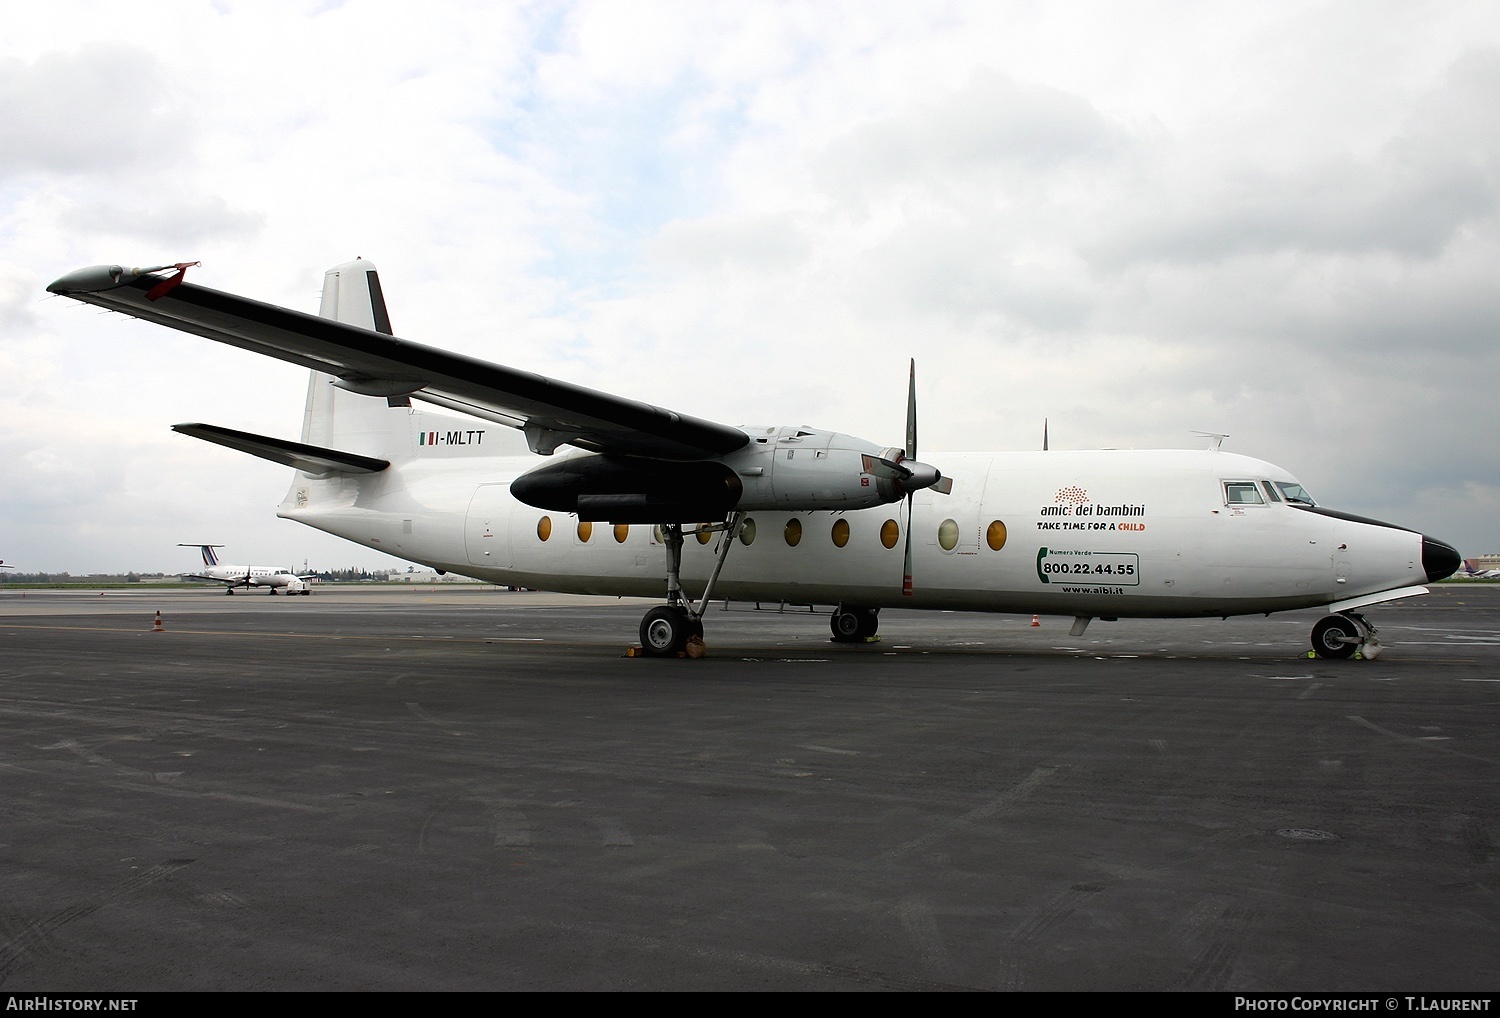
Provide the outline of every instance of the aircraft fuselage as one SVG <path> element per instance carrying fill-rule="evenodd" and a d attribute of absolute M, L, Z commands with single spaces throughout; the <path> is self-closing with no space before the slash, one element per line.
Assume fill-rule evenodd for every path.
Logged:
<path fill-rule="evenodd" d="M 1288 472 L 1264 461 L 1220 451 L 1049 452 L 948 454 L 933 457 L 953 483 L 952 494 L 918 491 L 912 504 L 913 589 L 902 595 L 906 507 L 903 501 L 848 512 L 751 510 L 715 589 L 715 597 L 746 601 L 1078 615 L 1093 617 L 1234 615 L 1331 605 L 1428 581 L 1422 534 L 1385 524 L 1335 515 L 1281 498 L 1273 482 L 1294 482 Z M 544 461 L 533 455 L 445 459 L 440 448 L 376 474 L 322 481 L 299 475 L 279 515 L 406 559 L 492 582 L 565 592 L 660 597 L 664 592 L 662 535 L 652 525 L 593 522 L 520 503 L 510 492 L 509 482 Z M 694 541 L 690 526 L 682 557 L 682 580 L 690 595 L 703 587 L 713 566 L 719 534 Z"/>

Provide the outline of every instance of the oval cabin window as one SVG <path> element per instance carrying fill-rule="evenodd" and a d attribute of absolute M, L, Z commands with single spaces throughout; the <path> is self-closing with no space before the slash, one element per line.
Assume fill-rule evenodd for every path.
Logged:
<path fill-rule="evenodd" d="M 629 524 L 616 524 L 613 528 L 613 535 L 617 543 L 624 543 L 628 537 L 629 531 Z"/>
<path fill-rule="evenodd" d="M 880 532 L 881 544 L 888 549 L 893 549 L 898 541 L 900 536 L 900 529 L 898 524 L 894 520 L 888 519 L 882 526 Z"/>
<path fill-rule="evenodd" d="M 986 533 L 986 540 L 990 550 L 999 551 L 1004 547 L 1007 537 L 1007 531 L 1003 522 L 997 520 L 989 524 Z"/>
<path fill-rule="evenodd" d="M 802 534 L 802 525 L 799 519 L 792 518 L 786 525 L 784 535 L 786 543 L 790 546 L 795 547 L 800 541 Z"/>
<path fill-rule="evenodd" d="M 586 543 L 591 539 L 592 533 L 592 523 L 587 521 L 580 521 L 577 527 L 577 534 L 580 542 Z"/>
<path fill-rule="evenodd" d="M 850 533 L 850 528 L 847 520 L 839 519 L 833 524 L 831 532 L 831 538 L 834 545 L 839 548 L 845 547 L 849 541 Z"/>
<path fill-rule="evenodd" d="M 550 538 L 552 527 L 550 516 L 542 516 L 538 522 L 536 530 L 538 538 L 544 542 Z"/>
<path fill-rule="evenodd" d="M 756 534 L 756 525 L 753 518 L 745 518 L 742 524 L 739 535 L 739 539 L 742 544 L 749 547 L 754 542 Z"/>
<path fill-rule="evenodd" d="M 944 551 L 951 551 L 957 546 L 959 535 L 959 527 L 954 519 L 946 519 L 938 527 L 938 542 Z"/>

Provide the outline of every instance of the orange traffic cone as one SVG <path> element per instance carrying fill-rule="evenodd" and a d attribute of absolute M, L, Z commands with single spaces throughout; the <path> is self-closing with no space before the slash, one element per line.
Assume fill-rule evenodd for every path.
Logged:
<path fill-rule="evenodd" d="M 158 610 L 155 614 L 154 624 L 151 632 L 165 632 L 162 619 L 161 612 Z"/>
<path fill-rule="evenodd" d="M 1033 627 L 1040 627 L 1039 615 L 1034 613 L 1033 618 L 1031 625 Z"/>

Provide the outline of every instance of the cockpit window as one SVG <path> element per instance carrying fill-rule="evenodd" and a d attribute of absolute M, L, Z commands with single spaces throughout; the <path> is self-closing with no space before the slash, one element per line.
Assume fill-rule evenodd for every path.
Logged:
<path fill-rule="evenodd" d="M 1281 497 L 1277 492 L 1274 486 L 1268 481 L 1262 481 L 1261 486 L 1265 493 L 1273 503 L 1278 503 L 1282 501 Z"/>
<path fill-rule="evenodd" d="M 1289 503 L 1311 506 L 1317 505 L 1313 499 L 1300 484 L 1293 482 L 1275 482 L 1276 486 Z"/>
<path fill-rule="evenodd" d="M 1225 501 L 1228 505 L 1263 504 L 1265 503 L 1255 483 L 1250 481 L 1242 482 L 1224 481 Z"/>

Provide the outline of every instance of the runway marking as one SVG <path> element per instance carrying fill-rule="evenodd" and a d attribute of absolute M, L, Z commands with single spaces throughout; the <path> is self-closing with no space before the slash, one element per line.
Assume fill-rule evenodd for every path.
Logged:
<path fill-rule="evenodd" d="M 876 857 L 879 862 L 888 863 L 946 837 L 959 828 L 994 816 L 1029 794 L 1056 771 L 1057 767 L 1039 767 L 1010 789 L 981 806 L 949 821 L 944 827 L 894 847 Z"/>
<path fill-rule="evenodd" d="M 836 748 L 813 744 L 801 744 L 798 748 L 814 751 L 833 754 L 854 756 L 852 755 L 860 755 L 860 751 L 854 750 Z"/>
<path fill-rule="evenodd" d="M 1370 730 L 1400 742 L 1416 746 L 1421 746 L 1463 758 L 1493 765 L 1500 762 L 1495 760 L 1451 749 L 1447 747 L 1438 745 L 1425 738 L 1404 736 L 1384 728 L 1355 715 L 1348 715 L 1346 718 Z"/>

